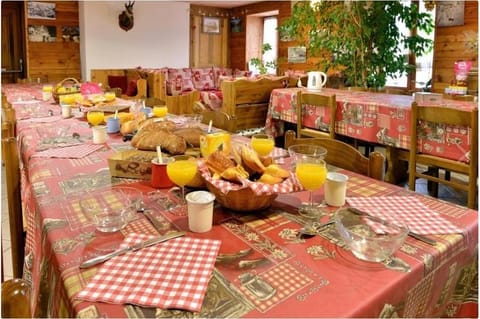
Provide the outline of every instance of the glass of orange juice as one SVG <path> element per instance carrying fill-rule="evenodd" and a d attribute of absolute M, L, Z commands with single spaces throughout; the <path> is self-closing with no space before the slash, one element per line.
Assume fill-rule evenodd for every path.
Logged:
<path fill-rule="evenodd" d="M 195 176 L 197 172 L 197 163 L 198 162 L 186 159 L 176 160 L 172 161 L 167 164 L 167 174 L 170 180 L 175 184 L 181 188 L 181 195 L 182 205 L 186 204 L 185 197 L 185 185 L 192 181 Z"/>
<path fill-rule="evenodd" d="M 273 137 L 267 134 L 254 134 L 251 139 L 251 145 L 252 147 L 256 152 L 259 156 L 266 156 L 270 154 L 274 148 L 275 144 Z"/>
<path fill-rule="evenodd" d="M 104 113 L 103 111 L 93 110 L 89 110 L 87 114 L 87 121 L 93 126 L 99 125 L 100 124 L 104 122 Z"/>
<path fill-rule="evenodd" d="M 166 105 L 157 105 L 153 106 L 153 115 L 158 118 L 163 118 L 167 116 L 168 110 Z"/>
<path fill-rule="evenodd" d="M 322 210 L 319 207 L 320 203 L 315 203 L 313 199 L 313 192 L 321 188 L 326 180 L 327 170 L 325 161 L 317 157 L 305 155 L 296 159 L 297 161 L 295 171 L 297 177 L 302 186 L 309 191 L 309 200 L 307 204 L 303 204 L 299 207 L 299 211 L 303 216 L 302 212 L 308 217 L 313 218 L 318 217 L 322 214 Z"/>

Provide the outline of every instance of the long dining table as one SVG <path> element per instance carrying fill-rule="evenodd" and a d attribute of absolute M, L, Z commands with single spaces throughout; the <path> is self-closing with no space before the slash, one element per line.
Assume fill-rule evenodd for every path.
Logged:
<path fill-rule="evenodd" d="M 421 219 L 430 214 L 455 226 L 458 231 L 450 233 L 427 233 L 428 237 L 438 242 L 434 246 L 410 237 L 388 262 L 373 263 L 356 259 L 338 234 L 334 225 L 330 225 L 312 237 L 299 236 L 298 230 L 306 222 L 298 213 L 298 206 L 309 198 L 306 191 L 279 194 L 270 207 L 261 211 L 243 212 L 233 211 L 215 204 L 213 229 L 204 233 L 189 232 L 186 215 L 166 208 L 164 201 L 155 200 L 160 193 L 168 198 L 175 195 L 167 189 L 153 189 L 149 181 L 112 177 L 106 160 L 117 151 L 132 149 L 129 141 L 123 141 L 121 134 L 110 134 L 105 144 L 92 144 L 91 129 L 84 119 L 75 117 L 64 119 L 60 117 L 60 108 L 52 101 L 39 101 L 35 92 L 39 87 L 7 86 L 1 88 L 17 112 L 17 136 L 22 164 L 22 195 L 28 219 L 24 277 L 32 286 L 32 312 L 35 317 L 126 317 L 130 318 L 147 317 L 287 317 L 291 318 L 324 317 L 477 317 L 478 293 L 478 212 L 342 169 L 330 168 L 348 175 L 347 199 L 378 199 L 404 209 L 407 201 L 415 201 L 419 206 L 410 213 Z M 106 264 L 84 269 L 78 267 L 84 260 L 114 250 L 131 234 L 162 235 L 175 230 L 186 231 L 186 238 L 220 241 L 217 259 L 208 281 L 208 287 L 199 311 L 193 312 L 176 308 L 145 307 L 132 303 L 110 303 L 78 299 L 79 295 Z M 88 217 L 74 204 L 76 198 L 89 192 L 94 193 L 112 185 L 127 185 L 140 190 L 156 222 L 152 224 L 140 211 L 122 230 L 112 233 L 97 232 Z M 69 137 L 76 133 L 76 152 L 70 152 L 65 144 L 51 149 L 51 140 L 61 135 Z M 274 149 L 280 165 L 290 169 L 291 160 L 284 149 Z M 332 216 L 337 208 L 325 207 L 324 221 Z M 246 137 L 233 135 L 233 143 L 249 143 Z M 320 202 L 323 198 L 323 188 L 314 193 L 314 199 Z M 424 219 L 419 226 L 428 226 L 429 222 Z M 63 152 L 44 153 L 52 149 Z"/>
<path fill-rule="evenodd" d="M 402 169 L 395 156 L 399 153 L 395 150 L 410 150 L 410 111 L 414 96 L 402 95 L 323 88 L 321 94 L 336 95 L 337 108 L 336 115 L 332 116 L 327 108 L 317 108 L 307 105 L 303 115 L 302 122 L 304 126 L 317 129 L 327 128 L 331 120 L 335 120 L 335 130 L 337 134 L 349 137 L 353 139 L 387 147 L 387 171 L 385 179 L 390 182 L 396 183 Z M 470 154 L 470 146 L 468 142 L 469 133 L 467 129 L 456 127 L 430 125 L 425 127 L 425 137 L 419 137 L 422 152 L 459 161 L 468 162 Z M 272 90 L 266 120 L 266 131 L 274 136 L 283 136 L 285 123 L 297 123 L 297 92 L 309 90 L 305 88 L 282 88 Z M 466 110 L 472 110 L 478 107 L 478 102 L 462 101 L 447 99 L 443 99 L 438 105 Z M 315 93 L 319 91 L 309 91 Z M 423 105 L 423 101 L 418 104 Z"/>

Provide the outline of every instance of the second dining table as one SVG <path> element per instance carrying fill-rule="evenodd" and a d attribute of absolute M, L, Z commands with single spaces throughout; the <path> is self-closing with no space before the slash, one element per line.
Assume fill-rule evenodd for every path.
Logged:
<path fill-rule="evenodd" d="M 308 105 L 304 111 L 303 126 L 318 129 L 334 120 L 336 133 L 345 136 L 358 140 L 397 149 L 409 150 L 411 133 L 410 116 L 411 105 L 414 100 L 414 96 L 371 92 L 353 91 L 328 88 L 323 88 L 319 94 L 336 95 L 337 109 L 336 113 L 333 117 L 326 108 L 316 108 Z M 469 133 L 467 129 L 458 127 L 448 127 L 431 126 L 426 129 L 426 138 L 421 138 L 421 150 L 428 154 L 465 162 L 469 162 L 470 146 L 468 142 Z M 305 88 L 281 88 L 272 90 L 266 120 L 266 131 L 274 136 L 283 136 L 285 122 L 292 123 L 297 123 L 297 92 L 309 90 Z M 479 107 L 477 102 L 443 99 L 438 105 L 466 110 L 472 110 Z M 401 169 L 393 166 L 398 162 L 392 160 L 387 152 L 388 170 L 386 176 L 388 182 L 396 183 L 394 171 Z M 423 102 L 419 102 L 420 107 Z"/>
<path fill-rule="evenodd" d="M 27 203 L 28 227 L 24 278 L 33 286 L 33 312 L 36 317 L 158 317 L 303 317 L 407 317 L 476 316 L 478 289 L 477 282 L 478 212 L 341 169 L 329 167 L 348 176 L 347 201 L 360 198 L 380 200 L 396 209 L 404 209 L 409 201 L 413 215 L 424 219 L 415 223 L 430 225 L 431 219 L 442 220 L 454 226 L 455 232 L 443 233 L 424 227 L 424 234 L 438 242 L 433 246 L 409 237 L 391 261 L 378 263 L 365 262 L 355 258 L 338 234 L 333 224 L 312 237 L 299 236 L 298 230 L 306 221 L 298 214 L 297 207 L 309 197 L 307 191 L 279 194 L 270 207 L 261 211 L 241 212 L 230 210 L 215 204 L 213 229 L 204 233 L 189 232 L 187 215 L 165 207 L 174 194 L 166 189 L 152 189 L 150 181 L 112 177 L 106 160 L 117 151 L 131 149 L 131 143 L 123 141 L 121 134 L 110 134 L 105 144 L 91 144 L 91 129 L 84 120 L 76 118 L 60 119 L 57 106 L 49 101 L 40 107 L 54 108 L 54 116 L 25 118 L 17 120 L 17 133 L 23 167 L 22 194 Z M 112 251 L 133 236 L 163 235 L 173 231 L 185 231 L 188 240 L 207 240 L 219 243 L 216 261 L 207 281 L 208 286 L 199 310 L 194 312 L 175 307 L 148 307 L 133 303 L 100 302 L 78 298 L 106 264 L 102 264 L 86 269 L 78 268 L 86 259 Z M 98 232 L 77 204 L 78 196 L 119 185 L 136 188 L 144 194 L 144 200 L 156 222 L 152 223 L 139 211 L 123 230 L 112 233 Z M 57 147 L 63 154 L 41 154 L 43 146 L 62 129 L 70 136 L 77 132 L 77 152 L 70 152 L 67 146 Z M 273 152 L 279 164 L 290 170 L 291 161 L 286 150 L 277 148 Z M 244 144 L 249 142 L 247 137 L 232 135 L 232 144 Z M 334 214 L 336 207 L 325 207 L 324 222 Z M 314 193 L 315 199 L 321 201 L 324 193 L 322 189 Z M 119 286 L 113 296 L 129 295 Z M 15 102 L 14 107 L 20 112 L 21 104 Z M 174 122 L 182 119 L 171 117 Z M 94 299 L 97 290 L 90 295 Z"/>

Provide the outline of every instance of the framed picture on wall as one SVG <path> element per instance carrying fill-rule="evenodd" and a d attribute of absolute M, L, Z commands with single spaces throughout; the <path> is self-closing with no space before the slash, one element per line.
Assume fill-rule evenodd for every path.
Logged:
<path fill-rule="evenodd" d="M 46 19 L 55 20 L 56 18 L 56 5 L 55 3 L 51 3 L 32 1 L 28 1 L 27 6 L 28 18 L 33 19 Z"/>
<path fill-rule="evenodd" d="M 56 42 L 56 26 L 34 25 L 29 25 L 28 28 L 28 37 L 29 41 L 34 42 Z"/>
<path fill-rule="evenodd" d="M 220 18 L 216 17 L 203 17 L 202 22 L 202 32 L 207 33 L 212 33 L 219 34 L 220 32 Z"/>
<path fill-rule="evenodd" d="M 291 63 L 306 63 L 306 47 L 288 47 L 288 62 Z"/>

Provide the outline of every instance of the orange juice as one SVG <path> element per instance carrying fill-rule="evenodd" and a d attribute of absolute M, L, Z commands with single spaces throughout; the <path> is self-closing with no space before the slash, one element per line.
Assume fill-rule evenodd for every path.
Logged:
<path fill-rule="evenodd" d="M 188 160 L 176 160 L 167 164 L 167 174 L 171 181 L 180 187 L 184 187 L 188 183 L 193 180 L 196 174 L 197 170 L 197 162 Z"/>
<path fill-rule="evenodd" d="M 217 132 L 213 133 L 207 133 L 200 136 L 200 149 L 201 153 L 204 158 L 208 157 L 209 155 L 217 150 L 221 150 L 223 152 L 227 155 L 231 154 L 230 153 L 231 147 L 231 137 L 229 133 L 223 132 Z"/>
<path fill-rule="evenodd" d="M 116 97 L 115 92 L 105 92 L 104 95 L 105 100 L 108 101 L 112 101 L 116 99 Z"/>
<path fill-rule="evenodd" d="M 157 105 L 153 107 L 153 115 L 156 117 L 162 118 L 166 116 L 168 112 L 167 106 L 161 105 Z"/>
<path fill-rule="evenodd" d="M 103 123 L 104 119 L 104 112 L 102 111 L 88 111 L 87 116 L 87 121 L 93 126 L 99 125 L 99 124 Z"/>
<path fill-rule="evenodd" d="M 270 154 L 274 147 L 274 140 L 271 138 L 258 138 L 252 137 L 251 141 L 251 145 L 254 150 L 261 156 L 266 156 Z"/>
<path fill-rule="evenodd" d="M 324 164 L 316 163 L 307 163 L 301 162 L 296 164 L 296 174 L 300 182 L 305 189 L 312 191 L 318 189 L 325 183 L 327 172 L 326 166 Z"/>
<path fill-rule="evenodd" d="M 75 95 L 73 94 L 69 94 L 65 95 L 61 95 L 59 98 L 60 104 L 67 104 L 71 105 L 75 103 L 76 99 Z"/>

